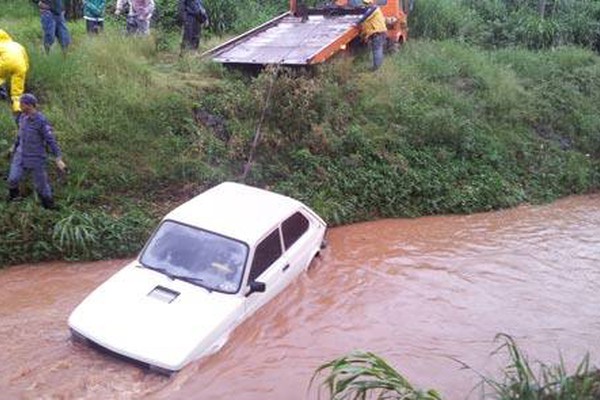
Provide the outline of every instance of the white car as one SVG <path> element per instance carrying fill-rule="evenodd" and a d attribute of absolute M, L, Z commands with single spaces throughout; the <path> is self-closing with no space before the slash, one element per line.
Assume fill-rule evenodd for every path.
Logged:
<path fill-rule="evenodd" d="M 152 369 L 167 373 L 179 370 L 191 361 L 217 351 L 226 341 L 232 330 L 291 283 L 293 279 L 306 269 L 325 244 L 326 223 L 312 210 L 298 201 L 282 195 L 237 183 L 225 182 L 210 189 L 174 209 L 164 217 L 136 260 L 127 265 L 92 292 L 70 315 L 68 323 L 74 338 L 87 340 L 108 350 L 147 365 Z"/>

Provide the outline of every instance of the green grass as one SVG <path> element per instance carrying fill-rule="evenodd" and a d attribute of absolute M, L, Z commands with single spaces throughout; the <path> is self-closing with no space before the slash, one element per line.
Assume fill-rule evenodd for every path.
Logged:
<path fill-rule="evenodd" d="M 349 355 L 341 357 L 319 367 L 311 379 L 310 386 L 314 384 L 321 374 L 326 374 L 321 384 L 325 389 L 329 399 L 333 400 L 374 398 L 381 399 L 426 400 L 441 400 L 441 396 L 434 390 L 422 391 L 414 388 L 406 378 L 384 360 L 373 353 L 367 352 L 355 352 Z"/>

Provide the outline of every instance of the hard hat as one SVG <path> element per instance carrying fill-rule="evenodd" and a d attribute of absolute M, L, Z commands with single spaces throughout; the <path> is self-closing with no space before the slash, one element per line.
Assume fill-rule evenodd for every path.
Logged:
<path fill-rule="evenodd" d="M 373 2 L 373 0 L 363 0 L 363 3 L 366 4 L 372 4 Z"/>

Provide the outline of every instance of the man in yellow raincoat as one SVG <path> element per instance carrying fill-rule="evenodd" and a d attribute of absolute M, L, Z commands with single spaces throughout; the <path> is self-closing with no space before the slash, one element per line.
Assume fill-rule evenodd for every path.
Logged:
<path fill-rule="evenodd" d="M 12 102 L 12 111 L 16 114 L 21 111 L 19 100 L 24 91 L 26 76 L 29 64 L 27 53 L 23 46 L 13 40 L 6 31 L 0 29 L 0 88 L 10 79 L 10 94 Z"/>
<path fill-rule="evenodd" d="M 366 12 L 361 17 L 357 23 L 361 28 L 361 36 L 365 42 L 369 42 L 372 48 L 373 58 L 373 70 L 377 70 L 382 65 L 384 56 L 384 47 L 387 37 L 387 28 L 385 18 L 381 9 L 375 4 L 373 0 L 363 0 L 364 4 L 369 6 Z"/>

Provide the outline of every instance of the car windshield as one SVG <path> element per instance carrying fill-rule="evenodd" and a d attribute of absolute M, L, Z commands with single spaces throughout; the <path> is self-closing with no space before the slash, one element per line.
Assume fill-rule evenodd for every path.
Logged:
<path fill-rule="evenodd" d="M 171 221 L 165 221 L 158 228 L 147 244 L 140 258 L 142 265 L 148 268 L 157 270 L 173 278 L 182 279 L 209 289 L 229 293 L 236 293 L 239 289 L 248 250 L 247 244 L 213 233 Z"/>

